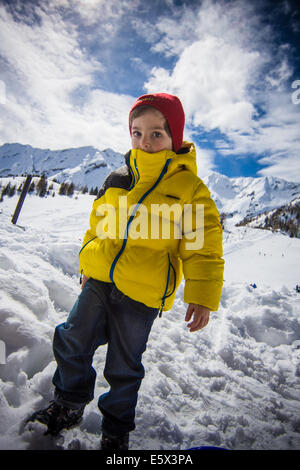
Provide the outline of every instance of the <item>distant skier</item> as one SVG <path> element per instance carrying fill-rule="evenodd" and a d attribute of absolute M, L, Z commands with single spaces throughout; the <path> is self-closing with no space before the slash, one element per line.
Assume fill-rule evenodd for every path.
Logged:
<path fill-rule="evenodd" d="M 86 404 L 93 399 L 96 373 L 92 366 L 93 354 L 100 345 L 108 344 L 104 375 L 110 386 L 110 390 L 99 397 L 98 406 L 103 415 L 101 449 L 119 450 L 128 448 L 129 434 L 135 427 L 135 411 L 139 387 L 144 376 L 144 369 L 141 361 L 152 325 L 158 314 L 171 308 L 183 273 L 186 278 L 184 300 L 189 304 L 186 314 L 187 325 L 191 333 L 206 326 L 209 320 L 210 312 L 218 309 L 222 289 L 224 262 L 222 258 L 222 231 L 219 214 L 207 188 L 197 175 L 195 144 L 183 142 L 184 113 L 180 100 L 174 96 L 161 93 L 141 96 L 134 104 L 130 113 L 130 132 L 133 149 L 125 155 L 126 165 L 108 175 L 94 203 L 90 218 L 90 227 L 85 235 L 80 253 L 80 271 L 83 276 L 82 291 L 66 321 L 56 327 L 53 344 L 57 367 L 53 379 L 55 398 L 47 408 L 34 413 L 30 420 L 38 420 L 48 426 L 48 433 L 55 434 L 80 422 Z M 183 232 L 180 239 L 175 236 L 179 226 L 174 216 L 169 221 L 171 228 L 169 237 L 138 238 L 130 236 L 129 230 L 134 220 L 135 212 L 125 221 L 125 227 L 118 226 L 119 236 L 111 239 L 102 229 L 104 218 L 104 208 L 110 206 L 121 212 L 121 197 L 135 207 L 142 205 L 151 213 L 152 207 L 158 203 L 171 208 L 176 204 L 184 217 L 183 206 L 188 203 L 195 212 L 198 205 L 204 205 L 204 226 L 191 225 L 189 232 Z M 204 241 L 199 248 L 190 248 L 191 234 L 197 234 L 197 230 L 204 230 Z M 158 219 L 160 230 L 167 221 L 160 215 Z"/>
<path fill-rule="evenodd" d="M 255 283 L 251 283 L 250 286 L 255 289 L 256 287 L 257 289 L 257 285 Z"/>

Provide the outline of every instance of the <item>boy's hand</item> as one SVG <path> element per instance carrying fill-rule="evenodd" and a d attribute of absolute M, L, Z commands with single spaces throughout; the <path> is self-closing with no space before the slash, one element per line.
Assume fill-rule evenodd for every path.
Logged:
<path fill-rule="evenodd" d="M 191 303 L 188 307 L 185 318 L 185 321 L 189 321 L 193 314 L 193 318 L 192 322 L 187 325 L 191 332 L 197 331 L 203 328 L 208 324 L 210 315 L 210 310 L 206 307 L 197 304 L 193 304 Z"/>
<path fill-rule="evenodd" d="M 82 277 L 81 288 L 82 290 L 86 282 L 89 278 L 87 278 L 84 274 Z"/>

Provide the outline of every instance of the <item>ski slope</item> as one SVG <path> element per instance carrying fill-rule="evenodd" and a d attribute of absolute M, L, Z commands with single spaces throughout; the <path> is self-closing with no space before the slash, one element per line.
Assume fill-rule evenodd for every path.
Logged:
<path fill-rule="evenodd" d="M 173 309 L 155 321 L 143 362 L 146 370 L 146 375 L 139 393 L 135 430 L 131 434 L 131 449 L 186 449 L 197 446 L 224 446 L 230 449 L 300 449 L 300 294 L 295 291 L 296 283 L 300 284 L 300 240 L 277 234 L 228 224 L 224 233 L 225 282 L 219 312 L 212 312 L 210 322 L 204 330 L 190 334 L 184 322 L 186 307 L 183 301 L 183 282 L 179 288 Z M 0 449 L 99 449 L 101 418 L 97 408 L 97 397 L 109 388 L 102 374 L 106 349 L 105 345 L 97 350 L 93 365 L 97 372 L 95 399 L 86 408 L 83 421 L 80 427 L 67 431 L 58 440 L 43 435 L 38 424 L 31 432 L 23 428 L 22 422 L 32 412 L 47 405 L 53 393 L 51 382 L 55 367 L 52 351 L 52 339 L 55 326 L 65 320 L 80 291 L 78 271 L 78 254 L 88 222 L 93 196 L 79 194 L 73 197 L 61 196 L 43 198 L 27 195 L 18 223 L 24 230 L 11 224 L 11 217 L 17 202 L 17 196 L 4 199 L 0 206 L 0 339 L 6 343 L 5 363 L 0 365 Z M 254 282 L 258 285 L 255 290 L 249 285 Z"/>
<path fill-rule="evenodd" d="M 273 233 L 268 230 L 256 229 L 252 229 L 248 227 L 233 227 L 232 230 L 224 231 L 224 255 L 226 260 L 224 277 L 227 282 L 238 282 L 241 280 L 247 280 L 251 283 L 256 283 L 259 287 L 268 286 L 276 290 L 284 286 L 290 289 L 295 288 L 296 284 L 300 284 L 300 261 L 299 240 L 280 233 Z"/>

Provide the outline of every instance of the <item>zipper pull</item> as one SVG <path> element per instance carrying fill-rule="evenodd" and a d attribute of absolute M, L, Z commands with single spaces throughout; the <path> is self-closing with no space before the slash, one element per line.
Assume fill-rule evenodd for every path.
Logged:
<path fill-rule="evenodd" d="M 165 303 L 165 299 L 163 299 L 159 312 L 159 318 L 163 317 L 162 316 L 163 308 Z"/>

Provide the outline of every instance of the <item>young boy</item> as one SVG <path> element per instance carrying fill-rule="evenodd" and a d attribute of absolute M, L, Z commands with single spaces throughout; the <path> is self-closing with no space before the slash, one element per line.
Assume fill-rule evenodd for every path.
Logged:
<path fill-rule="evenodd" d="M 107 351 L 104 375 L 110 386 L 110 390 L 99 397 L 98 406 L 103 416 L 101 449 L 128 450 L 129 434 L 135 427 L 135 410 L 139 388 L 145 373 L 141 360 L 154 319 L 164 310 L 170 310 L 183 274 L 185 278 L 184 300 L 188 305 L 185 320 L 191 333 L 208 325 L 210 311 L 218 309 L 223 282 L 222 233 L 218 212 L 207 188 L 197 176 L 195 145 L 183 141 L 184 113 L 180 100 L 172 95 L 160 93 L 140 96 L 129 113 L 132 150 L 125 155 L 126 164 L 107 177 L 94 203 L 90 218 L 90 227 L 85 235 L 79 257 L 82 280 L 82 290 L 66 322 L 56 327 L 53 344 L 57 367 L 53 380 L 55 388 L 55 399 L 47 409 L 36 412 L 31 418 L 48 425 L 48 433 L 55 434 L 80 422 L 86 404 L 93 399 L 96 373 L 92 366 L 94 352 L 100 345 L 107 344 Z M 198 208 L 204 209 L 204 216 L 198 221 Z"/>

